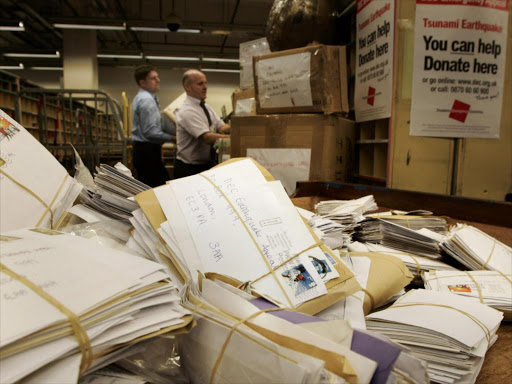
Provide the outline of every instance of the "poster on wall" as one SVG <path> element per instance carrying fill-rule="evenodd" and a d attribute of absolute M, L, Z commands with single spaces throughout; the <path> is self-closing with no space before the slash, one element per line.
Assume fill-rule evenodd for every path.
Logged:
<path fill-rule="evenodd" d="M 506 55 L 509 0 L 416 0 L 416 12 L 414 46 L 414 63 L 410 131 L 411 136 L 486 138 L 499 138 Z"/>
<path fill-rule="evenodd" d="M 390 117 L 392 105 L 394 28 L 395 24 L 395 0 L 357 0 L 356 41 L 355 108 L 356 121 L 361 122 Z"/>

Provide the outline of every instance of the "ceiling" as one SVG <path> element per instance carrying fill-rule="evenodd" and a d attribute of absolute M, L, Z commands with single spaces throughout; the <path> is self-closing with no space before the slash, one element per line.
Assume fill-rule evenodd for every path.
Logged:
<path fill-rule="evenodd" d="M 42 1 L 2 0 L 0 11 L 0 26 L 17 25 L 22 21 L 25 31 L 0 31 L 0 66 L 7 66 L 23 64 L 25 68 L 40 66 L 58 67 L 62 66 L 63 40 L 67 30 L 54 24 L 81 24 L 124 27 L 124 30 L 96 30 L 98 54 L 115 56 L 110 58 L 98 58 L 98 64 L 102 66 L 134 65 L 149 61 L 158 66 L 158 62 L 146 56 L 207 57 L 238 59 L 238 49 L 240 43 L 260 38 L 265 36 L 266 22 L 273 0 L 70 0 L 46 0 Z M 180 19 L 180 29 L 199 29 L 201 33 L 172 32 L 168 30 L 155 32 L 136 31 L 131 28 L 144 27 L 167 29 L 167 20 L 171 13 Z M 205 61 L 200 64 L 210 68 L 238 69 L 238 62 L 217 62 Z M 49 58 L 11 57 L 9 53 L 27 53 L 54 54 L 58 50 L 61 57 Z M 165 66 L 183 65 L 183 61 L 165 61 Z M 120 55 L 139 55 L 139 58 L 124 58 Z"/>

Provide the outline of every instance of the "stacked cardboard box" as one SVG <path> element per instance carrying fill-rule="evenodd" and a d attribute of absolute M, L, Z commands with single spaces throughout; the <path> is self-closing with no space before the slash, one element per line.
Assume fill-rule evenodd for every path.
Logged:
<path fill-rule="evenodd" d="M 235 92 L 232 97 L 234 114 L 231 121 L 231 157 L 240 157 L 261 149 L 276 149 L 275 156 L 293 156 L 293 151 L 281 151 L 285 149 L 293 150 L 310 149 L 308 180 L 347 182 L 351 180 L 353 167 L 355 135 L 355 123 L 344 117 L 349 113 L 347 63 L 346 46 L 313 45 L 302 48 L 253 56 L 254 88 Z M 277 163 L 293 163 L 284 157 Z M 254 97 L 254 105 L 243 107 Z"/>

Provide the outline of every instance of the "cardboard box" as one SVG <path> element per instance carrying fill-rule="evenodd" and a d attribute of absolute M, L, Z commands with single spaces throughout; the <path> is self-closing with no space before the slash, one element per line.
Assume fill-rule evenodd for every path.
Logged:
<path fill-rule="evenodd" d="M 243 89 L 254 88 L 253 63 L 253 56 L 267 54 L 271 53 L 268 42 L 266 38 L 261 38 L 259 39 L 245 42 L 240 44 L 239 49 L 240 73 L 240 88 Z"/>
<path fill-rule="evenodd" d="M 256 115 L 255 98 L 255 92 L 254 88 L 251 88 L 243 90 L 238 90 L 234 91 L 231 97 L 232 101 L 233 115 Z"/>
<path fill-rule="evenodd" d="M 255 57 L 253 59 L 256 96 L 256 108 L 257 114 L 287 113 L 323 113 L 328 114 L 349 112 L 348 85 L 347 51 L 345 46 L 314 45 L 302 48 L 283 51 Z"/>
<path fill-rule="evenodd" d="M 278 115 L 233 116 L 231 123 L 231 157 L 246 157 L 248 148 L 287 148 L 291 149 L 302 148 L 311 148 L 309 180 L 345 182 L 351 181 L 354 161 L 355 123 L 340 116 L 317 114 L 282 114 Z"/>

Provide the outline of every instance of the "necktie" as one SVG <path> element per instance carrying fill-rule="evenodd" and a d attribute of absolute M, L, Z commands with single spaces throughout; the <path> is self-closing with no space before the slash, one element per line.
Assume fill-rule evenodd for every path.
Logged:
<path fill-rule="evenodd" d="M 160 110 L 160 106 L 158 97 L 155 95 L 154 98 L 159 110 Z"/>
<path fill-rule="evenodd" d="M 204 112 L 208 120 L 208 125 L 210 128 L 212 124 L 210 115 L 208 110 L 205 105 L 204 101 L 200 101 L 200 105 Z"/>

